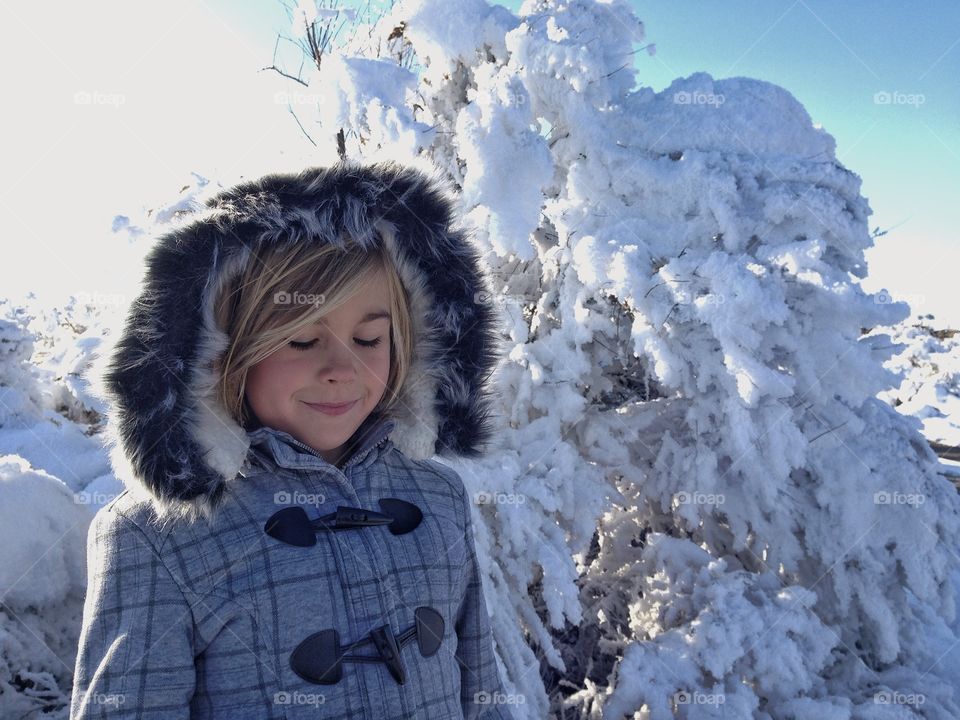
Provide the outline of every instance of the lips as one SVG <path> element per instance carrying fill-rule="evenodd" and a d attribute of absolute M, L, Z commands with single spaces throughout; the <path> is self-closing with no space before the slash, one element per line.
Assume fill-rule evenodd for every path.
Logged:
<path fill-rule="evenodd" d="M 359 400 L 355 400 L 344 403 L 336 404 L 317 404 L 306 402 L 304 403 L 312 409 L 319 412 L 330 415 L 339 415 L 348 412 Z"/>

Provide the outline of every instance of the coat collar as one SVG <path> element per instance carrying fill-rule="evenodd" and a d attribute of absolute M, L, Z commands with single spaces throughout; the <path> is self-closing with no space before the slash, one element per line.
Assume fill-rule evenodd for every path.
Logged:
<path fill-rule="evenodd" d="M 262 426 L 247 433 L 250 443 L 252 452 L 266 456 L 274 465 L 293 470 L 328 468 L 335 468 L 314 450 L 286 432 L 267 426 Z M 397 424 L 394 420 L 387 418 L 380 418 L 371 422 L 362 424 L 348 443 L 354 446 L 347 459 L 337 467 L 342 471 L 354 465 L 360 464 L 382 442 L 386 440 Z"/>

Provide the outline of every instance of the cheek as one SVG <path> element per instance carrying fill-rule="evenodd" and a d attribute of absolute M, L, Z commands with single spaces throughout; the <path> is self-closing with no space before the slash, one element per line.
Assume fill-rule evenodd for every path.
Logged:
<path fill-rule="evenodd" d="M 275 395 L 277 390 L 282 389 L 283 381 L 289 374 L 281 371 L 276 367 L 277 363 L 268 358 L 251 367 L 248 373 L 245 387 L 247 396 L 251 403 L 258 401 L 261 405 L 265 399 Z"/>
<path fill-rule="evenodd" d="M 245 385 L 245 397 L 250 404 L 256 406 L 264 390 L 264 376 L 260 367 L 255 364 L 247 373 Z"/>
<path fill-rule="evenodd" d="M 388 346 L 384 351 L 379 358 L 378 371 L 379 379 L 384 386 L 388 381 L 391 368 L 390 348 Z"/>

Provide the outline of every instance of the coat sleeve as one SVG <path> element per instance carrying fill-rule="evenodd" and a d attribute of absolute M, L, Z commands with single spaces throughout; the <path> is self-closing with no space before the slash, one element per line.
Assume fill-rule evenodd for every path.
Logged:
<path fill-rule="evenodd" d="M 504 693 L 497 667 L 493 644 L 492 631 L 483 592 L 475 545 L 469 496 L 464 488 L 463 495 L 463 507 L 465 514 L 467 561 L 463 570 L 461 582 L 462 599 L 455 627 L 458 640 L 456 655 L 461 674 L 461 704 L 465 720 L 514 720 L 509 705 L 505 702 Z"/>
<path fill-rule="evenodd" d="M 71 701 L 70 720 L 83 720 L 98 718 L 189 718 L 196 677 L 193 648 L 193 618 L 191 610 L 179 586 L 143 530 L 129 519 L 107 506 L 95 515 L 87 535 L 87 586 Z"/>

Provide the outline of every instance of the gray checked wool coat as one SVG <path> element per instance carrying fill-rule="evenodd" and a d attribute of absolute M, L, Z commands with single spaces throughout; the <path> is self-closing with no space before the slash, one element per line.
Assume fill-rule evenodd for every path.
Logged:
<path fill-rule="evenodd" d="M 70 718 L 220 718 L 227 720 L 282 718 L 428 718 L 508 718 L 472 536 L 472 503 L 458 474 L 431 456 L 476 456 L 492 432 L 486 381 L 497 357 L 496 333 L 477 256 L 461 230 L 453 229 L 453 207 L 436 175 L 387 163 L 363 166 L 345 164 L 267 176 L 221 192 L 187 220 L 159 238 L 147 259 L 144 285 L 110 351 L 101 356 L 102 395 L 110 405 L 111 461 L 127 489 L 95 515 L 88 534 L 88 578 Z M 370 415 L 353 435 L 349 458 L 337 467 L 287 433 L 270 427 L 240 428 L 216 400 L 212 364 L 228 340 L 211 318 L 215 291 L 244 267 L 252 252 L 269 243 L 343 242 L 343 230 L 364 247 L 385 243 L 408 292 L 414 326 L 415 359 L 398 411 L 389 417 Z M 386 524 L 312 533 L 313 546 L 292 545 L 266 533 L 267 520 L 282 508 L 302 507 L 311 520 L 333 513 L 341 506 L 380 511 L 383 497 L 415 503 L 423 517 L 412 531 L 394 535 Z M 328 639 L 335 629 L 340 655 L 367 655 L 369 661 L 343 661 L 337 682 L 320 684 L 294 671 L 293 652 L 312 635 Z M 424 655 L 417 610 L 431 607 L 444 621 L 438 649 Z M 384 657 L 400 666 L 405 682 L 399 682 Z M 300 658 L 312 663 L 319 656 L 312 645 Z M 384 636 L 396 637 L 399 645 L 382 647 Z"/>

